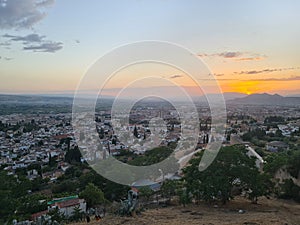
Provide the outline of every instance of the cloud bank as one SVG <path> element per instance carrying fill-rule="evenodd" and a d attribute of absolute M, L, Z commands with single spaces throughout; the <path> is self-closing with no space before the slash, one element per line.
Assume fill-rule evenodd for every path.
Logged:
<path fill-rule="evenodd" d="M 1 37 L 8 39 L 8 43 L 15 42 L 21 42 L 23 46 L 23 50 L 27 51 L 42 52 L 48 52 L 53 53 L 63 48 L 63 43 L 61 42 L 57 42 L 46 40 L 45 41 L 46 36 L 39 35 L 35 33 L 24 36 L 6 34 Z"/>
<path fill-rule="evenodd" d="M 234 72 L 234 74 L 236 74 L 243 75 L 243 74 L 247 75 L 251 75 L 265 73 L 279 72 L 283 71 L 294 70 L 300 69 L 300 67 L 291 67 L 287 68 L 271 68 L 260 70 L 252 70 L 244 71 Z"/>
<path fill-rule="evenodd" d="M 0 0 L 0 28 L 5 29 L 18 29 L 31 28 L 37 23 L 43 19 L 46 15 L 45 8 L 54 4 L 56 0 Z"/>
<path fill-rule="evenodd" d="M 46 42 L 48 43 L 44 43 L 37 45 L 24 46 L 23 49 L 24 50 L 30 50 L 36 52 L 48 52 L 53 53 L 63 48 L 63 44 L 60 42 Z"/>
<path fill-rule="evenodd" d="M 256 53 L 243 52 L 235 51 L 225 51 L 225 52 L 210 54 L 202 53 L 204 54 L 198 54 L 198 56 L 203 57 L 217 57 L 221 58 L 230 59 L 237 61 L 249 61 L 258 60 L 262 60 L 266 58 L 267 57 Z"/>
<path fill-rule="evenodd" d="M 31 43 L 32 42 L 42 42 L 42 41 L 45 37 L 46 36 L 41 36 L 37 34 L 31 34 L 24 36 L 19 36 L 6 34 L 1 37 L 3 37 L 9 39 L 11 41 L 20 41 L 24 43 L 25 44 Z"/>
<path fill-rule="evenodd" d="M 47 7 L 52 6 L 55 2 L 55 0 L 0 0 L 0 29 L 16 29 L 14 30 L 27 29 L 31 28 L 43 19 L 47 15 L 45 11 Z M 23 45 L 22 50 L 28 51 L 39 52 L 48 52 L 53 53 L 63 48 L 63 43 L 53 41 L 45 40 L 46 36 L 41 35 L 33 33 L 25 36 L 14 35 L 6 34 L 1 36 L 9 41 L 1 42 L 0 45 L 9 49 L 10 45 L 14 42 L 19 42 Z"/>

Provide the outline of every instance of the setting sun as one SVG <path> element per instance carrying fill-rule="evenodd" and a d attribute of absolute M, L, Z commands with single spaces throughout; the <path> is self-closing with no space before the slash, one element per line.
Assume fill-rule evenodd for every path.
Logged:
<path fill-rule="evenodd" d="M 256 81 L 238 81 L 234 82 L 231 82 L 227 84 L 222 85 L 223 92 L 235 92 L 244 93 L 248 95 L 254 93 L 259 92 L 261 91 L 260 84 L 262 82 Z"/>

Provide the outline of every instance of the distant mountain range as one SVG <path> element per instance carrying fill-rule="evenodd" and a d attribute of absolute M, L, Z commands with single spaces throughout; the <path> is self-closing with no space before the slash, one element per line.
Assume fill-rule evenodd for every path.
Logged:
<path fill-rule="evenodd" d="M 276 94 L 273 95 L 265 93 L 261 94 L 254 94 L 248 95 L 241 93 L 232 92 L 223 93 L 224 99 L 227 104 L 231 104 L 256 105 L 300 105 L 300 97 L 284 97 L 280 95 Z M 33 95 L 6 95 L 0 94 L 0 105 L 59 105 L 63 104 L 66 105 L 70 105 L 74 102 L 72 97 L 53 96 L 49 95 L 45 96 Z M 197 97 L 193 96 L 192 98 L 200 102 L 207 102 L 206 96 L 199 96 Z M 213 100 L 215 96 L 217 100 L 218 95 L 214 94 L 208 94 L 208 98 Z M 113 97 L 104 96 L 104 100 L 108 101 L 112 101 Z"/>
<path fill-rule="evenodd" d="M 67 97 L 48 96 L 30 95 L 8 95 L 0 94 L 0 104 L 12 104 L 19 105 L 40 104 L 65 104 L 71 104 L 73 100 L 73 98 Z"/>
<path fill-rule="evenodd" d="M 272 95 L 270 94 L 264 93 L 262 94 L 254 94 L 248 95 L 244 97 L 232 99 L 227 101 L 228 104 L 234 104 L 253 105 L 291 105 L 300 106 L 300 97 L 284 97 L 280 95 L 276 94 Z"/>
<path fill-rule="evenodd" d="M 227 92 L 223 93 L 223 96 L 225 101 L 232 100 L 238 98 L 246 97 L 247 95 L 243 93 L 233 92 Z M 215 99 L 213 98 L 218 96 L 219 95 L 215 94 L 207 94 L 211 99 Z M 204 95 L 203 97 L 205 97 Z"/>

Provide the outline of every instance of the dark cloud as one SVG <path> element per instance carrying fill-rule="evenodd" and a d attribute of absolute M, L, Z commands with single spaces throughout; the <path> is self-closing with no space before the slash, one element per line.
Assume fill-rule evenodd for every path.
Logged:
<path fill-rule="evenodd" d="M 202 54 L 198 54 L 198 56 L 203 57 L 219 57 L 227 59 L 232 59 L 236 61 L 248 61 L 257 60 L 261 60 L 267 57 L 259 54 L 246 52 L 232 51 L 227 51 L 225 52 L 218 53 L 212 54 L 208 54 L 204 53 Z"/>
<path fill-rule="evenodd" d="M 0 29 L 17 29 L 15 30 L 31 28 L 37 23 L 43 19 L 46 15 L 45 9 L 55 3 L 55 0 L 0 0 Z M 24 36 L 6 34 L 1 37 L 8 39 L 8 41 L 0 44 L 0 46 L 5 46 L 8 48 L 11 44 L 11 42 L 21 42 L 23 45 L 23 50 L 31 50 L 37 52 L 54 52 L 60 50 L 63 46 L 61 42 L 57 42 L 46 40 L 44 39 L 47 37 L 36 34 L 31 34 Z"/>
<path fill-rule="evenodd" d="M 223 52 L 216 55 L 218 55 L 218 56 L 226 58 L 235 58 L 239 57 L 243 55 L 243 53 L 239 52 Z"/>
<path fill-rule="evenodd" d="M 34 42 L 38 42 L 38 43 L 42 42 L 45 37 L 46 36 L 41 36 L 37 34 L 31 34 L 24 36 L 18 36 L 6 34 L 2 36 L 5 38 L 7 38 L 11 41 L 20 41 L 24 43 L 24 44 L 28 44 Z"/>
<path fill-rule="evenodd" d="M 25 46 L 24 45 L 23 50 L 29 51 L 28 50 L 36 52 L 46 52 L 53 53 L 57 51 L 62 49 L 63 47 L 63 43 L 59 42 L 46 42 L 48 43 L 44 43 L 36 45 Z"/>
<path fill-rule="evenodd" d="M 214 76 L 224 76 L 226 74 L 221 73 L 219 74 L 215 73 L 213 74 L 209 74 L 209 76 L 213 75 Z"/>
<path fill-rule="evenodd" d="M 224 76 L 224 74 L 216 74 L 215 72 L 214 76 Z"/>
<path fill-rule="evenodd" d="M 43 19 L 46 15 L 45 10 L 44 12 L 45 7 L 49 6 L 54 4 L 55 0 L 0 0 L 0 28 L 7 29 L 15 29 L 30 28 L 37 23 Z"/>
<path fill-rule="evenodd" d="M 23 46 L 23 50 L 27 50 L 26 51 L 30 50 L 36 52 L 48 52 L 52 53 L 57 51 L 63 48 L 63 43 L 46 40 L 45 41 L 46 36 L 39 35 L 35 33 L 24 36 L 13 35 L 7 34 L 3 35 L 4 38 L 9 39 L 9 42 L 22 42 Z"/>
<path fill-rule="evenodd" d="M 275 68 L 271 69 L 267 68 L 269 69 L 257 70 L 251 70 L 245 71 L 235 72 L 233 73 L 237 74 L 244 75 L 242 74 L 251 75 L 265 73 L 279 72 L 284 71 L 291 70 L 295 70 L 300 69 L 300 67 L 291 67 L 289 68 Z"/>
<path fill-rule="evenodd" d="M 55 2 L 55 0 L 41 0 L 39 1 L 35 1 L 37 2 L 36 5 L 38 7 L 45 7 L 52 6 Z"/>
<path fill-rule="evenodd" d="M 170 77 L 170 79 L 174 79 L 184 77 L 181 75 L 174 75 Z"/>
<path fill-rule="evenodd" d="M 205 53 L 200 54 L 202 53 L 198 54 L 199 57 L 206 57 L 213 56 Z"/>

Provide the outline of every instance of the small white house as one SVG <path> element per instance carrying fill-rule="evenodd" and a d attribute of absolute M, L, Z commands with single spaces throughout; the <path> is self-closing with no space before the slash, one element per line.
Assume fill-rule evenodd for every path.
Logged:
<path fill-rule="evenodd" d="M 65 215 L 67 217 L 69 217 L 73 215 L 74 209 L 76 207 L 80 207 L 78 208 L 82 211 L 80 212 L 86 213 L 86 202 L 84 199 L 80 199 L 76 194 L 76 196 L 72 196 L 61 198 L 51 200 L 53 201 L 48 202 L 48 211 L 50 211 L 52 209 L 58 208 L 60 212 L 61 213 Z"/>

